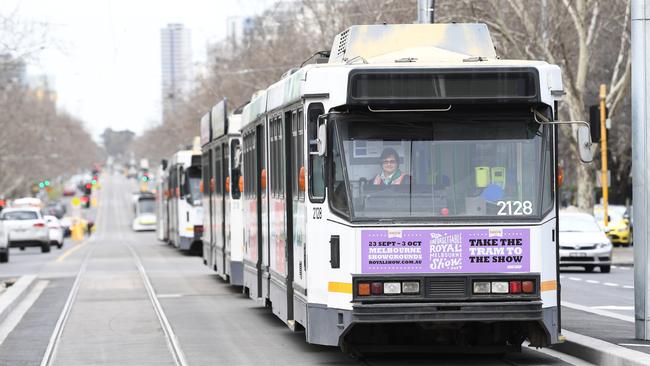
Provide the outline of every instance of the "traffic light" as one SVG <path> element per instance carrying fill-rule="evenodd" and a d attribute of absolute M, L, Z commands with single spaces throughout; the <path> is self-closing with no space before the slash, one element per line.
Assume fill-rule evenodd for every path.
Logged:
<path fill-rule="evenodd" d="M 90 197 L 87 195 L 85 195 L 81 197 L 81 204 L 84 206 L 82 207 L 89 208 L 90 206 Z"/>
<path fill-rule="evenodd" d="M 51 184 L 49 180 L 46 180 L 43 182 L 45 187 L 49 187 Z"/>
<path fill-rule="evenodd" d="M 589 112 L 590 118 L 589 117 L 590 123 L 590 129 L 592 142 L 595 143 L 600 142 L 601 138 L 601 131 L 600 108 L 600 104 L 590 106 Z M 605 108 L 605 118 L 608 118 L 608 108 Z"/>
<path fill-rule="evenodd" d="M 39 182 L 38 185 L 39 188 L 41 189 L 45 188 L 45 183 L 43 182 Z"/>
<path fill-rule="evenodd" d="M 148 182 L 149 178 L 148 174 L 144 174 L 141 179 L 142 179 L 143 182 Z"/>
<path fill-rule="evenodd" d="M 86 195 L 90 195 L 92 191 L 92 183 L 90 182 L 88 183 L 86 183 L 84 187 L 84 194 Z"/>

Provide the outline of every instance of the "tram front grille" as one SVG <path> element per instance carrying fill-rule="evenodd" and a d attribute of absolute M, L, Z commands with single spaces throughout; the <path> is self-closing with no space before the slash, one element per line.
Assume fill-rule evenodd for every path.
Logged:
<path fill-rule="evenodd" d="M 466 299 L 469 297 L 468 288 L 468 278 L 452 277 L 445 277 L 441 278 L 426 278 L 425 296 L 432 299 L 457 300 Z"/>

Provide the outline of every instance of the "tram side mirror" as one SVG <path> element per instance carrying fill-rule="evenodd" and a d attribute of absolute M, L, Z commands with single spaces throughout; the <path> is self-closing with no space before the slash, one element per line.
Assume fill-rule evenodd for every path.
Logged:
<path fill-rule="evenodd" d="M 577 131 L 578 143 L 578 147 L 580 159 L 583 163 L 589 163 L 593 161 L 593 155 L 591 147 L 592 145 L 590 128 L 588 126 L 580 125 Z"/>
<path fill-rule="evenodd" d="M 161 161 L 162 169 L 165 170 L 167 169 L 168 164 L 168 160 L 166 159 L 162 159 Z"/>

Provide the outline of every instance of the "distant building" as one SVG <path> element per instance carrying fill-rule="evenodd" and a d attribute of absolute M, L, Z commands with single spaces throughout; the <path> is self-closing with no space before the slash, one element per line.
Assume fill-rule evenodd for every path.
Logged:
<path fill-rule="evenodd" d="M 168 24 L 166 28 L 161 28 L 161 58 L 162 80 L 162 87 L 163 121 L 167 121 L 178 109 L 182 101 L 183 95 L 191 89 L 193 77 L 192 64 L 191 39 L 191 31 L 182 24 L 175 23 L 173 24 Z"/>
<path fill-rule="evenodd" d="M 0 54 L 0 89 L 4 88 L 11 84 L 26 85 L 26 65 L 24 61 L 19 59 L 15 58 L 9 54 Z"/>
<path fill-rule="evenodd" d="M 226 33 L 228 42 L 231 47 L 235 48 L 243 43 L 247 36 L 251 33 L 253 27 L 254 17 L 246 17 L 236 16 L 227 18 L 227 28 Z"/>

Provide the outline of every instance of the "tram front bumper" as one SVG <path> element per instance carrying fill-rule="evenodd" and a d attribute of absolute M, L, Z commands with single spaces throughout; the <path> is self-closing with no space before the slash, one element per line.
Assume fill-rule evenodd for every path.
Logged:
<path fill-rule="evenodd" d="M 542 301 L 513 302 L 494 302 L 470 303 L 462 302 L 448 303 L 393 303 L 357 304 L 353 306 L 352 317 L 352 323 L 392 323 L 415 322 L 465 322 L 480 321 L 484 322 L 495 321 L 543 321 Z"/>

